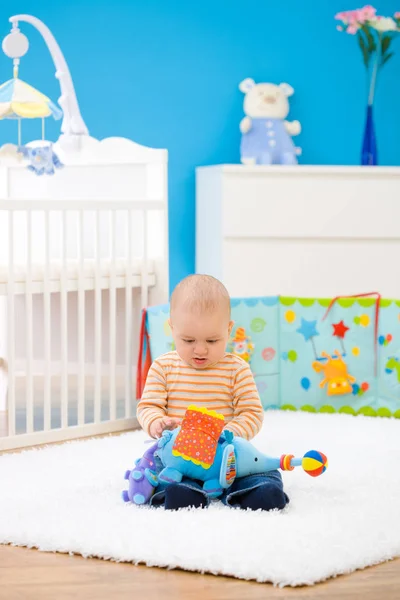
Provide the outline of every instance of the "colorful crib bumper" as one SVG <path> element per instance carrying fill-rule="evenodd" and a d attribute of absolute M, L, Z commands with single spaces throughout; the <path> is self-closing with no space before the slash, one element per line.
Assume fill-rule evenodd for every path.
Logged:
<path fill-rule="evenodd" d="M 265 409 L 303 410 L 313 412 L 339 412 L 400 418 L 400 300 L 383 299 L 376 293 L 330 299 L 283 297 L 232 298 L 232 318 L 235 323 L 227 349 L 249 362 Z M 151 361 L 158 356 L 174 348 L 171 332 L 168 324 L 169 304 L 147 308 L 143 313 L 136 396 L 140 398 Z"/>

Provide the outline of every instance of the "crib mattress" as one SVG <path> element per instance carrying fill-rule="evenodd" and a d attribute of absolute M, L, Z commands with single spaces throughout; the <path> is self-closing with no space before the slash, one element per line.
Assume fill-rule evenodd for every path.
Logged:
<path fill-rule="evenodd" d="M 67 291 L 77 291 L 82 283 L 85 290 L 95 289 L 97 282 L 97 261 L 84 259 L 82 273 L 80 261 L 68 260 L 64 270 L 61 262 L 52 261 L 49 265 L 49 287 L 52 292 L 61 290 L 64 272 Z M 117 288 L 126 287 L 129 270 L 129 262 L 123 259 L 119 259 L 113 263 L 109 260 L 100 262 L 99 276 L 101 289 L 106 289 L 113 285 Z M 13 279 L 14 293 L 25 293 L 29 276 L 28 264 L 14 264 L 13 274 L 11 278 L 10 270 L 8 265 L 0 264 L 0 294 L 7 294 L 9 282 Z M 145 261 L 135 258 L 131 263 L 131 283 L 133 287 L 141 287 L 143 283 L 143 274 L 147 275 L 146 282 L 149 287 L 155 285 L 155 261 Z M 30 268 L 30 277 L 32 293 L 37 293 L 44 290 L 46 279 L 46 264 L 32 264 Z"/>

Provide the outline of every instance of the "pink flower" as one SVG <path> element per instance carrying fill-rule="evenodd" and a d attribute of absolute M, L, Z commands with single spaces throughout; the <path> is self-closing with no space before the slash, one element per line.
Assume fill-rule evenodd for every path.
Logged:
<path fill-rule="evenodd" d="M 345 12 L 341 12 L 336 14 L 335 17 L 336 20 L 341 20 L 344 24 L 348 24 L 348 23 L 351 18 L 353 11 L 347 11 Z"/>
<path fill-rule="evenodd" d="M 352 24 L 347 27 L 346 32 L 353 35 L 356 34 L 359 28 L 357 25 L 354 25 Z"/>
<path fill-rule="evenodd" d="M 372 6 L 371 5 L 367 5 L 362 8 L 358 10 L 360 21 L 363 22 L 371 20 L 375 17 L 376 13 L 376 9 Z"/>
<path fill-rule="evenodd" d="M 347 19 L 350 24 L 356 24 L 358 21 L 358 10 L 353 10 L 355 11 L 349 11 L 347 14 Z"/>
<path fill-rule="evenodd" d="M 396 19 L 400 19 L 400 12 L 396 12 L 394 15 L 395 20 Z"/>
<path fill-rule="evenodd" d="M 363 24 L 367 21 L 372 20 L 376 14 L 376 9 L 370 5 L 366 5 L 362 8 L 349 11 L 340 12 L 335 15 L 335 19 L 343 21 L 346 24 L 350 24 L 355 25 L 356 23 Z"/>

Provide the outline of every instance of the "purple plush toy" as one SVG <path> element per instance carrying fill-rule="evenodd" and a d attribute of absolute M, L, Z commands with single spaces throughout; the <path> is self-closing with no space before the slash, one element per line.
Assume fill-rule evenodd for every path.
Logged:
<path fill-rule="evenodd" d="M 154 454 L 158 447 L 158 441 L 149 448 L 146 451 L 142 457 L 136 460 L 134 470 L 126 470 L 124 478 L 129 482 L 128 490 L 123 490 L 122 495 L 122 499 L 126 502 L 131 502 L 137 505 L 147 504 L 154 492 L 155 487 L 158 485 L 158 480 L 157 475 L 154 469 L 155 463 Z"/>

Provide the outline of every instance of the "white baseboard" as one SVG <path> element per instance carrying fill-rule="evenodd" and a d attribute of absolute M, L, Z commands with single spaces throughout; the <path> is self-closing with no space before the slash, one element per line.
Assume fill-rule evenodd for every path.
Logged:
<path fill-rule="evenodd" d="M 107 421 L 99 423 L 92 423 L 79 426 L 73 426 L 45 431 L 38 431 L 33 433 L 16 435 L 0 438 L 0 452 L 4 451 L 15 450 L 21 448 L 59 442 L 74 440 L 87 437 L 137 429 L 140 427 L 136 418 L 125 418 L 112 421 Z"/>

